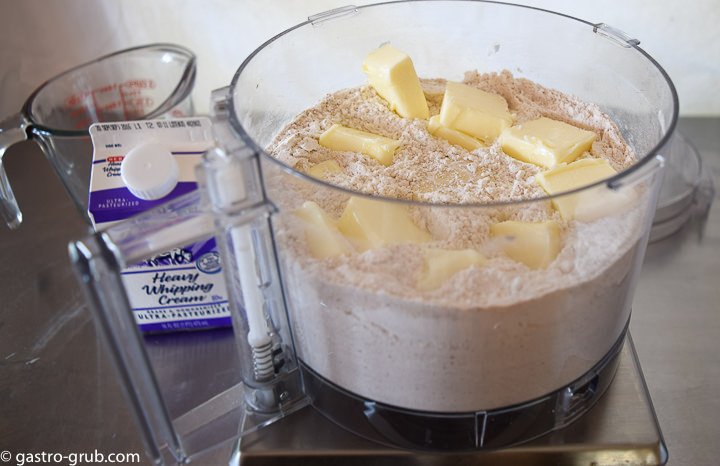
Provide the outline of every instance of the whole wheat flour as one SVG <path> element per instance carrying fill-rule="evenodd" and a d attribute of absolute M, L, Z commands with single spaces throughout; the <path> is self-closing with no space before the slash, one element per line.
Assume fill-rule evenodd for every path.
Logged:
<path fill-rule="evenodd" d="M 303 173 L 318 162 L 336 160 L 342 172 L 327 176 L 328 183 L 351 191 L 434 204 L 411 206 L 413 220 L 432 234 L 431 244 L 400 244 L 322 260 L 314 259 L 308 254 L 300 221 L 290 213 L 308 199 L 316 202 L 330 214 L 339 217 L 349 197 L 348 192 L 304 180 L 269 165 L 266 174 L 268 188 L 280 209 L 277 232 L 285 282 L 290 298 L 290 312 L 298 355 L 318 373 L 342 387 L 367 398 L 407 408 L 445 412 L 470 411 L 495 408 L 533 399 L 570 383 L 599 361 L 621 334 L 629 315 L 628 296 L 643 219 L 642 197 L 633 211 L 587 223 L 563 220 L 547 199 L 522 204 L 512 202 L 546 196 L 534 180 L 540 168 L 505 155 L 497 142 L 471 152 L 429 134 L 426 121 L 404 119 L 392 112 L 372 88 L 365 86 L 336 92 L 301 114 L 277 135 L 268 152 L 283 163 Z M 497 73 L 467 72 L 464 83 L 504 96 L 517 123 L 545 116 L 596 132 L 597 137 L 588 156 L 607 159 L 617 171 L 629 167 L 636 159 L 614 123 L 596 106 L 505 72 Z M 539 221 L 553 219 L 561 225 L 563 248 L 548 269 L 533 270 L 506 257 L 489 237 L 489 225 L 504 220 Z M 386 167 L 361 154 L 328 150 L 318 144 L 318 136 L 335 123 L 401 140 L 393 163 Z M 423 266 L 422 248 L 427 246 L 454 249 L 477 248 L 489 259 L 485 265 L 460 271 L 434 291 L 419 291 L 415 284 Z M 439 113 L 445 80 L 421 80 L 432 115 Z"/>

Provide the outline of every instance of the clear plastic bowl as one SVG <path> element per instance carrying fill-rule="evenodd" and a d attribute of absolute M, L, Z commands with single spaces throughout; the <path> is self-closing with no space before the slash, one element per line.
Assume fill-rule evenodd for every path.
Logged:
<path fill-rule="evenodd" d="M 260 154 L 264 189 L 279 211 L 272 219 L 296 350 L 311 382 L 316 406 L 333 420 L 367 436 L 374 431 L 392 445 L 442 447 L 438 437 L 433 444 L 414 437 L 407 421 L 417 415 L 469 419 L 478 413 L 501 412 L 529 406 L 599 372 L 621 342 L 627 327 L 635 282 L 643 257 L 661 180 L 662 154 L 677 119 L 677 96 L 668 75 L 631 39 L 609 27 L 534 8 L 496 3 L 431 1 L 390 3 L 337 11 L 291 28 L 260 47 L 242 64 L 233 80 L 230 120 L 241 140 Z M 391 263 L 360 272 L 313 259 L 298 250 L 305 233 L 292 212 L 308 199 L 331 210 L 353 196 L 363 196 L 328 184 L 291 169 L 264 152 L 277 133 L 298 114 L 334 91 L 365 84 L 359 65 L 370 49 L 388 41 L 410 55 L 420 77 L 461 80 L 466 70 L 496 71 L 505 70 L 597 105 L 614 120 L 637 155 L 638 163 L 614 177 L 563 196 L 571 197 L 594 189 L 596 196 L 624 196 L 632 202 L 573 227 L 574 247 L 563 249 L 555 263 L 518 284 L 510 273 L 457 280 L 436 292 L 411 292 L 408 278 L 422 269 L 422 248 L 408 247 L 406 263 Z M 497 204 L 437 205 L 383 198 L 377 202 L 398 204 L 428 224 L 436 242 L 450 235 L 440 227 L 455 217 L 458 227 L 472 225 L 475 218 L 517 218 L 527 209 L 549 208 L 549 197 Z M 566 424 L 594 401 L 597 388 L 581 384 L 564 399 L 553 397 L 548 430 Z M 338 404 L 324 403 L 328 391 L 359 400 L 358 409 L 406 413 L 405 420 L 366 414 L 358 425 Z M 476 237 L 487 238 L 487 232 L 479 228 Z M 450 442 L 453 448 L 472 446 Z M 504 444 L 533 436 L 522 435 Z"/>

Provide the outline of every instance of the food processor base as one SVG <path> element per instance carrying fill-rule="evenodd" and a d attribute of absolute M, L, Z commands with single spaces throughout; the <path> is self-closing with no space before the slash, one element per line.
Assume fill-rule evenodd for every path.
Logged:
<path fill-rule="evenodd" d="M 619 357 L 627 331 L 627 327 L 607 354 L 586 373 L 566 386 L 540 397 L 519 404 L 487 410 L 455 413 L 426 412 L 401 408 L 366 399 L 344 389 L 327 380 L 301 361 L 301 365 L 305 386 L 314 407 L 330 420 L 358 435 L 388 446 L 413 450 L 454 451 L 501 448 L 525 442 L 568 425 L 588 411 L 606 391 L 616 373 Z"/>
<path fill-rule="evenodd" d="M 616 372 L 614 380 L 605 393 L 584 415 L 567 426 L 514 447 L 499 449 L 485 443 L 487 449 L 439 454 L 435 452 L 393 448 L 381 445 L 372 426 L 366 425 L 361 434 L 376 440 L 371 442 L 336 426 L 316 410 L 305 409 L 257 433 L 249 435 L 239 443 L 240 455 L 234 456 L 234 463 L 251 466 L 268 465 L 340 464 L 345 465 L 375 464 L 412 465 L 470 464 L 475 465 L 586 464 L 606 464 L 647 465 L 666 464 L 667 452 L 629 332 L 623 341 L 619 342 L 617 357 L 612 357 L 612 350 L 606 358 L 605 365 L 598 373 L 595 391 L 598 395 L 602 393 L 602 369 Z M 508 439 L 501 437 L 492 437 L 491 441 L 498 442 Z M 529 430 L 532 424 L 520 424 Z M 517 432 L 513 427 L 505 432 Z M 323 401 L 315 398 L 316 405 Z M 544 416 L 554 417 L 547 412 Z"/>

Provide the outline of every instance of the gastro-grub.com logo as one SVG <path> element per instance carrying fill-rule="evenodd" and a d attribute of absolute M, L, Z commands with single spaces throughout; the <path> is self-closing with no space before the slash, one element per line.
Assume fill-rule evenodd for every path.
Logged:
<path fill-rule="evenodd" d="M 139 453 L 113 453 L 105 454 L 96 450 L 93 452 L 75 452 L 66 454 L 53 452 L 43 452 L 31 453 L 19 452 L 14 454 L 9 451 L 5 450 L 0 453 L 0 460 L 4 463 L 13 463 L 17 466 L 24 466 L 27 464 L 51 464 L 55 463 L 70 466 L 75 466 L 81 464 L 101 463 L 110 464 L 125 464 L 140 463 L 141 459 Z"/>

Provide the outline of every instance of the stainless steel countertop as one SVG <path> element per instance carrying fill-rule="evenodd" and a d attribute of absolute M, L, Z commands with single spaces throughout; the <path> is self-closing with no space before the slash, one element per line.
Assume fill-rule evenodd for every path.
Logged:
<path fill-rule="evenodd" d="M 140 453 L 146 464 L 142 443 L 108 357 L 96 333 L 67 258 L 66 243 L 83 235 L 86 229 L 36 144 L 24 143 L 6 152 L 5 163 L 26 219 L 19 231 L 0 230 L 0 303 L 0 451 L 37 453 L 42 452 L 69 452 Z M 697 223 L 686 225 L 680 232 L 649 247 L 634 300 L 631 330 L 670 455 L 669 465 L 715 465 L 720 463 L 720 284 L 720 203 L 716 198 L 702 236 Z M 695 144 L 714 173 L 716 186 L 720 186 L 720 118 L 688 119 L 681 119 L 679 130 Z M 226 464 L 230 450 L 222 449 L 203 459 L 204 464 Z"/>

